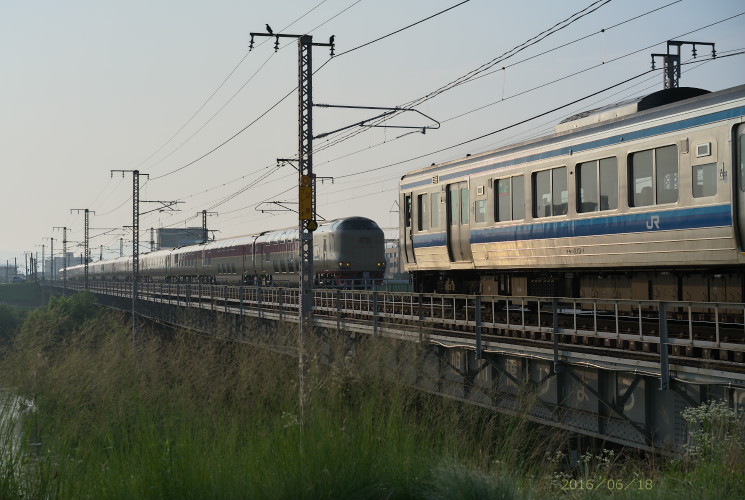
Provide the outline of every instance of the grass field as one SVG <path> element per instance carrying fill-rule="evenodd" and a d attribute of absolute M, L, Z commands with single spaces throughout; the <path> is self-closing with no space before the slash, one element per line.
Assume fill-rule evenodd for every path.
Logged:
<path fill-rule="evenodd" d="M 296 359 L 254 346 L 153 327 L 147 328 L 135 348 L 126 316 L 96 307 L 91 295 L 81 294 L 51 301 L 47 307 L 29 313 L 4 342 L 0 378 L 5 387 L 14 387 L 0 413 L 0 498 L 72 499 L 83 498 L 201 499 L 242 498 L 293 499 L 672 498 L 745 498 L 745 478 L 741 445 L 742 422 L 719 407 L 702 408 L 693 418 L 701 422 L 691 455 L 673 460 L 614 449 L 580 453 L 577 464 L 569 464 L 568 442 L 561 432 L 540 427 L 520 417 L 508 417 L 422 393 L 379 378 L 383 358 L 391 356 L 385 343 L 362 350 L 351 360 L 343 342 L 329 348 L 337 362 L 330 365 L 320 362 L 328 352 L 310 342 L 303 405 L 299 405 Z M 414 353 L 397 352 L 401 363 Z"/>

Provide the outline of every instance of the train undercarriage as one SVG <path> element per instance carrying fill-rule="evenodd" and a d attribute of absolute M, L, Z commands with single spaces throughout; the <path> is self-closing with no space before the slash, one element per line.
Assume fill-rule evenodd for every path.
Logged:
<path fill-rule="evenodd" d="M 488 295 L 647 300 L 743 303 L 745 279 L 745 270 L 730 267 L 718 269 L 681 268 L 676 270 L 636 269 L 601 273 L 591 270 L 560 270 L 533 272 L 497 272 L 489 270 L 463 271 L 416 271 L 412 273 L 415 291 L 424 293 L 458 293 Z"/>

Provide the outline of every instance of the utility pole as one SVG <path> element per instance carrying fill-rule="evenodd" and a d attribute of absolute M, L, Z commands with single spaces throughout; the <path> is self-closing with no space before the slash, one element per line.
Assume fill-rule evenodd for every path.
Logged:
<path fill-rule="evenodd" d="M 207 242 L 209 238 L 207 224 L 207 215 L 213 215 L 218 216 L 218 212 L 208 212 L 207 210 L 203 210 L 197 213 L 198 217 L 201 213 L 202 219 L 202 242 L 205 243 Z"/>
<path fill-rule="evenodd" d="M 88 281 L 89 283 L 89 263 L 90 259 L 89 236 L 89 218 L 91 213 L 95 214 L 95 211 L 91 211 L 87 209 L 71 209 L 71 213 L 79 214 L 80 212 L 84 212 L 84 261 L 83 259 L 84 267 L 84 288 L 87 292 L 89 288 Z"/>
<path fill-rule="evenodd" d="M 45 237 L 44 239 L 46 240 L 50 240 L 50 280 L 53 281 L 55 280 L 54 261 L 54 238 L 52 237 Z M 45 266 L 44 262 L 42 263 L 44 269 L 44 265 Z"/>
<path fill-rule="evenodd" d="M 651 54 L 652 58 L 652 70 L 656 69 L 655 64 L 655 57 L 659 57 L 663 59 L 664 69 L 663 75 L 664 83 L 664 89 L 678 88 L 681 71 L 680 67 L 681 49 L 681 45 L 692 45 L 692 54 L 695 59 L 697 55 L 696 45 L 710 46 L 712 50 L 712 57 L 716 59 L 715 43 L 670 40 L 667 43 L 667 53 L 663 54 L 655 53 Z M 675 54 L 670 50 L 675 48 Z"/>
<path fill-rule="evenodd" d="M 314 276 L 313 269 L 313 232 L 319 225 L 313 217 L 315 213 L 313 190 L 312 145 L 313 138 L 312 129 L 312 46 L 329 46 L 331 55 L 334 56 L 334 36 L 330 37 L 329 43 L 314 43 L 311 35 L 295 35 L 252 32 L 249 49 L 253 49 L 254 37 L 275 37 L 275 51 L 279 49 L 279 38 L 293 38 L 298 40 L 298 163 L 300 264 L 300 309 L 298 346 L 300 399 L 301 415 L 304 407 L 304 335 L 306 330 L 310 333 L 312 326 L 312 309 Z"/>
<path fill-rule="evenodd" d="M 40 245 L 35 245 L 38 246 L 36 247 L 41 246 L 42 250 L 42 254 L 41 261 L 42 264 L 41 269 L 42 281 L 44 280 L 45 276 L 45 246 L 46 245 L 42 244 Z M 37 261 L 38 259 L 38 250 L 37 252 Z"/>
<path fill-rule="evenodd" d="M 99 261 L 102 261 L 103 259 L 103 245 L 100 245 L 100 248 Z"/>
<path fill-rule="evenodd" d="M 124 251 L 123 246 L 124 248 L 124 242 L 123 238 L 120 238 L 120 255 L 118 256 L 123 257 L 124 255 Z"/>
<path fill-rule="evenodd" d="M 67 254 L 67 233 L 68 227 L 53 227 L 53 230 L 61 229 L 63 232 L 63 268 L 65 271 L 63 274 L 63 296 L 66 296 L 67 270 L 68 265 Z"/>
<path fill-rule="evenodd" d="M 140 177 L 145 176 L 149 178 L 149 174 L 142 174 L 137 170 L 111 170 L 112 177 L 114 172 L 121 173 L 123 177 L 126 173 L 132 173 L 133 183 L 133 192 L 132 199 L 133 203 L 132 214 L 133 251 L 132 260 L 132 286 L 131 288 L 132 302 L 133 343 L 136 343 L 137 339 L 136 303 L 138 298 L 139 266 L 139 215 L 140 193 Z"/>
<path fill-rule="evenodd" d="M 150 252 L 156 251 L 155 250 L 154 229 L 154 228 L 151 227 L 150 230 Z"/>

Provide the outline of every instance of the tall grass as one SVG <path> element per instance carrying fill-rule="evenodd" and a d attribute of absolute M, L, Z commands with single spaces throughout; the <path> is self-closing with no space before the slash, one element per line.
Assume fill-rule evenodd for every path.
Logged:
<path fill-rule="evenodd" d="M 350 344 L 343 340 L 326 343 L 306 339 L 307 366 L 305 400 L 300 410 L 297 359 L 272 350 L 226 340 L 224 333 L 211 338 L 150 326 L 134 348 L 127 316 L 97 308 L 90 295 L 76 294 L 29 314 L 0 365 L 2 381 L 33 402 L 1 421 L 0 438 L 13 441 L 0 460 L 0 498 L 134 498 L 161 499 L 179 498 L 452 499 L 554 497 L 693 498 L 691 491 L 701 493 L 713 473 L 693 461 L 652 468 L 642 459 L 584 456 L 582 470 L 566 462 L 566 441 L 562 433 L 540 427 L 522 418 L 510 418 L 413 390 L 389 380 L 385 371 L 394 352 L 399 363 L 416 366 L 417 345 L 396 346 L 383 339 L 367 339 L 358 344 L 354 357 L 349 355 Z M 654 479 L 654 489 L 615 492 L 561 489 L 561 479 L 584 476 L 595 478 L 600 475 L 627 480 L 637 477 Z M 737 481 L 738 463 L 735 459 L 725 497 L 744 498 L 745 487 Z M 269 332 L 295 346 L 292 330 Z M 22 437 L 16 432 L 19 415 L 23 417 Z M 694 474 L 702 474 L 701 483 L 689 484 Z M 261 342 L 258 324 L 251 339 Z"/>

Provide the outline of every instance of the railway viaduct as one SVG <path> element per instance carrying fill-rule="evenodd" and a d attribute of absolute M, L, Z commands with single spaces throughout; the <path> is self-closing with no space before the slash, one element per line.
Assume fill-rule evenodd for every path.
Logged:
<path fill-rule="evenodd" d="M 317 339 L 341 338 L 347 343 L 347 358 L 372 345 L 385 345 L 390 353 L 380 374 L 428 392 L 513 415 L 580 435 L 651 451 L 673 454 L 681 453 L 689 435 L 681 411 L 712 399 L 724 399 L 737 409 L 745 404 L 745 308 L 744 304 L 444 295 L 374 291 L 314 290 L 313 331 Z M 252 343 L 297 356 L 295 329 L 286 326 L 298 323 L 298 290 L 294 288 L 185 284 L 143 283 L 136 314 L 151 320 L 213 333 L 219 323 L 221 334 L 237 341 Z M 132 306 L 129 282 L 91 282 L 89 288 L 103 305 L 130 312 Z M 63 294 L 83 287 L 78 283 L 47 282 L 50 293 Z M 413 355 L 408 363 L 396 358 L 405 351 Z"/>

